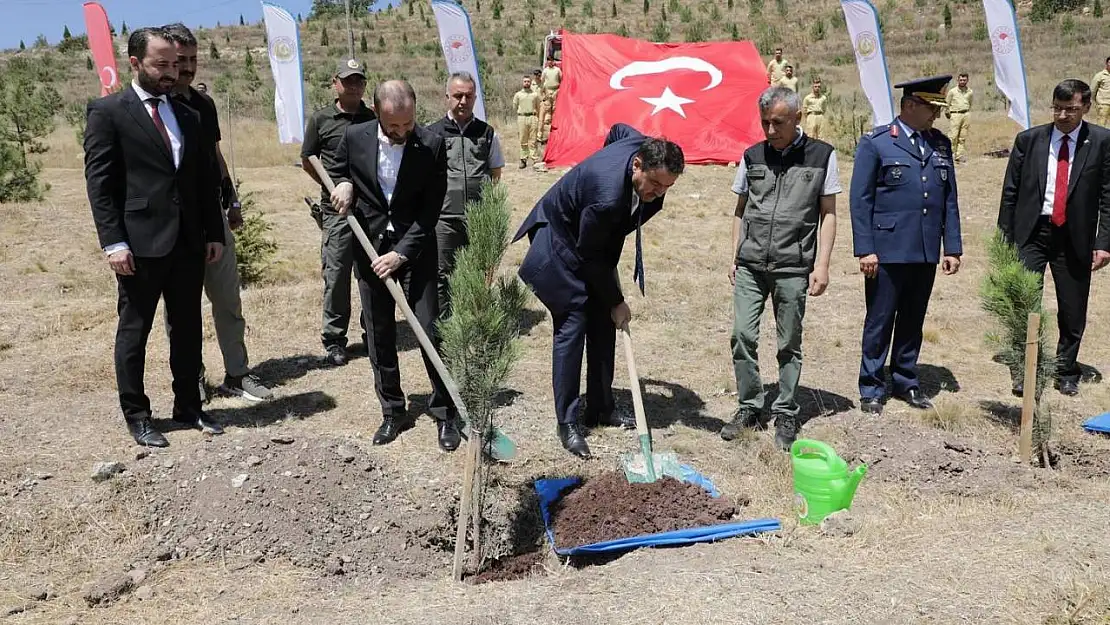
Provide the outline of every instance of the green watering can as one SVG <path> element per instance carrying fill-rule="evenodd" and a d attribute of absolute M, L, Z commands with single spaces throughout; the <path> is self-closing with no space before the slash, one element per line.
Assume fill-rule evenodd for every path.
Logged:
<path fill-rule="evenodd" d="M 849 508 L 857 488 L 867 470 L 866 465 L 860 465 L 853 471 L 849 472 L 846 462 L 827 444 L 813 440 L 800 439 L 794 442 L 790 449 L 794 478 L 795 501 L 800 522 L 807 525 L 818 524 L 827 516 L 837 511 Z"/>

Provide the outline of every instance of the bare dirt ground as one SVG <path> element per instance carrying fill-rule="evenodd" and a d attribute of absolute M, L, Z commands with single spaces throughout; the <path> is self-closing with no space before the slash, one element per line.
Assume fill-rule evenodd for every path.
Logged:
<path fill-rule="evenodd" d="M 957 277 L 938 277 L 927 324 L 921 371 L 938 409 L 919 414 L 894 401 L 879 419 L 855 409 L 863 295 L 852 248 L 845 194 L 829 293 L 809 300 L 804 348 L 805 436 L 830 442 L 845 458 L 871 465 L 854 503 L 855 532 L 835 538 L 793 520 L 789 462 L 762 432 L 727 444 L 716 435 L 736 404 L 729 352 L 731 297 L 727 274 L 733 169 L 692 167 L 670 194 L 665 211 L 646 227 L 647 295 L 631 299 L 636 354 L 658 449 L 671 450 L 710 477 L 723 493 L 750 499 L 742 515 L 783 519 L 779 535 L 686 548 L 636 551 L 605 564 L 575 568 L 546 557 L 543 576 L 476 586 L 448 581 L 462 454 L 439 453 L 429 418 L 385 449 L 369 445 L 380 415 L 367 359 L 329 370 L 319 363 L 319 235 L 300 197 L 316 193 L 303 174 L 290 166 L 239 170 L 245 185 L 256 192 L 281 248 L 271 283 L 243 292 L 252 363 L 277 386 L 277 399 L 261 406 L 217 398 L 209 411 L 230 425 L 225 437 L 209 440 L 191 430 L 169 432 L 171 447 L 138 459 L 116 407 L 111 351 L 115 322 L 114 283 L 98 250 L 80 170 L 47 170 L 53 188 L 46 203 L 0 207 L 0 623 L 623 623 L 1105 623 L 1110 616 L 1110 551 L 1106 547 L 1106 503 L 1110 498 L 1110 441 L 1082 433 L 1080 422 L 1110 406 L 1107 384 L 1085 383 L 1077 399 L 1052 395 L 1061 469 L 1036 469 L 1013 463 L 1017 401 L 1009 395 L 1007 374 L 983 341 L 990 322 L 977 304 L 985 238 L 993 225 L 1004 161 L 977 158 L 959 170 L 966 256 Z M 520 461 L 491 472 L 487 557 L 523 552 L 542 541 L 529 481 L 539 476 L 594 475 L 615 468 L 617 455 L 636 446 L 630 432 L 600 431 L 589 439 L 598 458 L 584 464 L 565 453 L 555 439 L 550 384 L 550 319 L 533 303 L 521 362 L 512 377 L 499 420 L 521 447 Z M 1107 277 L 1096 276 L 1081 361 L 1098 370 L 1110 364 Z M 167 416 L 171 400 L 164 333 L 159 322 L 150 339 L 147 381 L 157 414 Z M 558 173 L 506 170 L 517 222 Z M 417 411 L 429 391 L 415 342 L 406 337 L 401 370 Z M 204 354 L 211 379 L 224 374 L 209 320 Z M 760 349 L 764 372 L 776 371 L 769 312 Z M 124 472 L 99 483 L 89 478 L 97 462 L 121 462 Z M 618 353 L 618 401 L 630 404 L 624 364 Z M 506 270 L 513 270 L 525 251 L 521 244 L 510 250 Z"/>

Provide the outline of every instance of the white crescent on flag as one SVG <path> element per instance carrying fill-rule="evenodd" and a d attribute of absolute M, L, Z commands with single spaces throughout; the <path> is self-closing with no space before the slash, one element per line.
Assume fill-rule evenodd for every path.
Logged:
<path fill-rule="evenodd" d="M 715 66 L 701 58 L 682 56 L 653 61 L 635 61 L 623 67 L 613 74 L 610 79 L 610 87 L 615 90 L 628 89 L 622 82 L 627 78 L 644 75 L 658 74 L 679 69 L 685 69 L 704 72 L 710 75 L 711 80 L 709 85 L 703 88 L 702 91 L 713 89 L 723 81 L 723 73 Z"/>

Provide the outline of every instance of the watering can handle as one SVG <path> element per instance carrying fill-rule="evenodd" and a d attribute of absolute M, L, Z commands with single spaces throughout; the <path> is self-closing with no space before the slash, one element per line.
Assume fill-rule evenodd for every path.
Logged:
<path fill-rule="evenodd" d="M 835 451 L 827 444 L 819 441 L 807 439 L 798 439 L 791 446 L 790 452 L 792 456 L 799 456 L 804 449 L 812 449 L 818 451 L 825 459 L 837 457 Z"/>

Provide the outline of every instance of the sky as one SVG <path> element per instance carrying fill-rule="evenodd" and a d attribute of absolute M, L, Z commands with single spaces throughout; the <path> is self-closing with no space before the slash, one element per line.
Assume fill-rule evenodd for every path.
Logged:
<path fill-rule="evenodd" d="M 191 27 L 214 27 L 216 23 L 237 25 L 240 13 L 249 24 L 262 20 L 261 0 L 99 0 L 106 11 L 110 22 L 119 30 L 122 22 L 126 21 L 130 29 L 150 25 L 158 25 L 180 21 Z M 0 49 L 17 48 L 21 39 L 30 48 L 39 33 L 44 34 L 51 45 L 58 43 L 66 25 L 74 36 L 84 33 L 83 0 L 0 0 L 0 9 L 4 9 L 5 17 L 0 22 Z M 300 13 L 307 17 L 313 0 L 272 0 L 295 16 Z"/>

